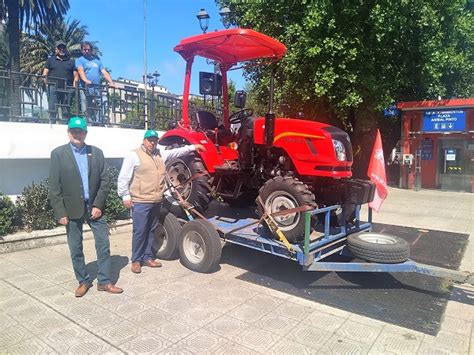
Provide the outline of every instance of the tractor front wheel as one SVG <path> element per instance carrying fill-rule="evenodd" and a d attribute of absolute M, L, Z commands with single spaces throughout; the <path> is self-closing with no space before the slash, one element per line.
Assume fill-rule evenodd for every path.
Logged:
<path fill-rule="evenodd" d="M 314 194 L 310 191 L 308 186 L 296 178 L 287 176 L 286 177 L 278 176 L 266 182 L 260 189 L 259 194 L 264 204 L 266 211 L 273 213 L 295 208 L 302 206 L 307 205 L 313 208 L 317 207 Z M 300 242 L 304 237 L 304 229 L 305 225 L 304 212 L 294 213 L 273 217 L 277 223 L 279 228 L 290 242 Z M 259 215 L 263 215 L 263 209 L 257 201 Z"/>

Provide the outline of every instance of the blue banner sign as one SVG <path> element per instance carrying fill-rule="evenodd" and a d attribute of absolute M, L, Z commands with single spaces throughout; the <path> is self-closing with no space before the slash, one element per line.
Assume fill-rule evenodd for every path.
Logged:
<path fill-rule="evenodd" d="M 423 119 L 423 131 L 428 132 L 436 132 L 459 131 L 464 131 L 466 126 L 465 118 L 466 114 L 464 110 L 434 110 L 430 111 L 425 111 Z"/>

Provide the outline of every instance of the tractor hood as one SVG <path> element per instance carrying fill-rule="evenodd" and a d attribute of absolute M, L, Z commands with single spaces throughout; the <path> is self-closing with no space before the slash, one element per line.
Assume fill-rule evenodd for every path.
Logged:
<path fill-rule="evenodd" d="M 248 29 L 235 28 L 207 33 L 186 38 L 180 41 L 180 43 L 173 49 L 182 55 L 185 60 L 193 57 L 197 55 L 206 58 L 217 61 L 225 65 L 230 66 L 238 62 L 247 61 L 259 58 L 269 58 L 280 59 L 286 52 L 286 46 L 274 39 L 261 33 Z"/>
<path fill-rule="evenodd" d="M 350 139 L 347 133 L 340 129 L 324 123 L 313 121 L 289 118 L 276 118 L 275 123 L 274 140 L 272 146 L 283 149 L 291 159 L 300 175 L 306 175 L 313 176 L 316 174 L 320 176 L 348 178 L 352 176 L 351 165 L 352 167 L 352 149 Z M 256 144 L 265 145 L 265 117 L 260 117 L 255 119 L 254 124 L 254 140 Z M 335 144 L 339 145 L 340 149 L 344 151 L 344 159 L 338 159 Z"/>

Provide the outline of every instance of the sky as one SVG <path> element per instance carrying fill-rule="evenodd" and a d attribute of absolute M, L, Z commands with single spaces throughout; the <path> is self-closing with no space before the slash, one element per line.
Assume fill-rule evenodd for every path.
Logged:
<path fill-rule="evenodd" d="M 86 40 L 97 41 L 102 54 L 101 60 L 106 67 L 111 69 L 112 78 L 122 77 L 133 80 L 142 81 L 144 70 L 144 0 L 68 0 L 71 6 L 65 18 L 76 19 L 88 28 L 89 34 Z M 182 94 L 184 81 L 185 62 L 179 54 L 172 50 L 183 38 L 202 33 L 196 15 L 202 7 L 210 14 L 209 31 L 224 28 L 220 20 L 219 10 L 213 0 L 146 0 L 147 6 L 147 72 L 152 73 L 156 70 L 161 74 L 158 84 L 167 88 L 171 93 Z M 206 65 L 205 60 L 195 60 L 191 88 L 191 92 L 198 94 L 198 71 L 207 71 L 212 72 L 212 66 Z M 228 76 L 236 83 L 237 89 L 242 89 L 245 84 L 240 71 L 231 71 Z"/>

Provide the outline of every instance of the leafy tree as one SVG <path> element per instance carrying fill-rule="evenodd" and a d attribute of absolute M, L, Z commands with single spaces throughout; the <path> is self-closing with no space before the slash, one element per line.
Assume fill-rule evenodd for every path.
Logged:
<path fill-rule="evenodd" d="M 8 34 L 10 59 L 9 64 L 9 68 L 15 72 L 20 72 L 20 34 L 25 25 L 39 25 L 44 23 L 49 24 L 53 20 L 61 17 L 65 14 L 69 7 L 69 0 L 0 0 L 0 21 L 6 21 Z M 19 93 L 20 80 L 19 75 L 13 74 L 10 86 L 10 90 L 12 103 L 12 115 L 17 117 L 20 113 L 20 91 Z"/>
<path fill-rule="evenodd" d="M 245 28 L 252 28 L 278 39 L 288 47 L 288 52 L 276 70 L 276 102 L 284 102 L 292 113 L 303 110 L 306 117 L 334 124 L 347 130 L 352 136 L 356 161 L 355 168 L 359 167 L 359 176 L 366 170 L 367 156 L 372 148 L 375 126 L 383 126 L 386 140 L 392 137 L 386 149 L 396 141 L 399 128 L 399 120 L 385 121 L 380 113 L 388 104 L 399 101 L 433 99 L 439 97 L 468 97 L 474 95 L 474 16 L 466 8 L 466 0 L 417 0 L 401 1 L 387 0 L 362 2 L 314 0 L 288 1 L 284 0 L 240 1 L 217 0 L 217 4 L 230 6 L 233 22 Z M 267 96 L 270 67 L 250 67 L 245 74 L 254 84 L 255 95 L 259 101 L 268 100 Z"/>

